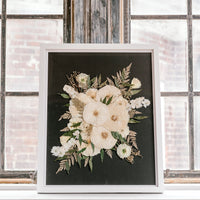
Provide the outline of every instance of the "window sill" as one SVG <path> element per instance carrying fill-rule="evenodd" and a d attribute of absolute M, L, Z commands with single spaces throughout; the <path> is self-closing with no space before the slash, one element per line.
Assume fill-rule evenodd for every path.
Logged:
<path fill-rule="evenodd" d="M 137 200 L 200 200 L 200 184 L 195 184 L 197 185 L 169 185 L 164 188 L 166 188 L 163 194 L 37 194 L 36 190 L 35 185 L 20 185 L 16 186 L 12 185 L 8 186 L 4 185 L 0 186 L 0 200 L 41 200 L 62 200 L 64 199 L 69 200 L 67 199 L 74 200 L 106 200 L 110 199 L 111 200 L 121 200 L 119 199 L 128 200 L 132 199 Z"/>

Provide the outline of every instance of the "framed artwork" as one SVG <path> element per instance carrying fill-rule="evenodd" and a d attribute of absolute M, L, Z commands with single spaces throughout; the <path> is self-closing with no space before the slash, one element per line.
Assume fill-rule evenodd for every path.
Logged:
<path fill-rule="evenodd" d="M 62 45 L 42 45 L 41 50 L 40 83 L 40 107 L 38 161 L 38 183 L 37 187 L 39 193 L 162 193 L 163 187 L 162 148 L 160 110 L 160 100 L 159 79 L 157 51 L 156 47 L 148 46 L 137 46 L 129 44 L 66 44 Z"/>

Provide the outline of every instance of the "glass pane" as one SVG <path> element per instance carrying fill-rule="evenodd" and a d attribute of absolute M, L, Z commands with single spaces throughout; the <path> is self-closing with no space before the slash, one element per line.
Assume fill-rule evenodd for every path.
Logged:
<path fill-rule="evenodd" d="M 192 0 L 192 5 L 193 9 L 192 12 L 193 10 L 193 14 L 200 14 L 200 0 Z"/>
<path fill-rule="evenodd" d="M 165 160 L 165 169 L 180 170 L 189 169 L 189 151 L 188 130 L 188 106 L 187 97 L 162 97 L 161 106 L 162 104 L 162 113 L 164 113 L 164 117 L 162 119 L 162 130 L 164 130 L 165 144 L 165 156 L 164 154 Z"/>
<path fill-rule="evenodd" d="M 199 91 L 200 91 L 200 36 L 199 38 L 200 32 L 200 21 L 198 20 L 193 20 L 193 60 L 194 72 L 193 76 L 194 74 L 194 90 Z"/>
<path fill-rule="evenodd" d="M 2 11 L 2 0 L 0 0 L 0 15 Z"/>
<path fill-rule="evenodd" d="M 38 91 L 39 87 L 39 70 L 40 48 L 40 43 L 62 43 L 62 36 L 63 38 L 62 29 L 62 20 L 7 20 L 7 43 L 6 76 L 6 87 L 7 91 Z"/>
<path fill-rule="evenodd" d="M 194 145 L 195 161 L 195 168 L 196 170 L 200 170 L 200 122 L 199 124 L 200 120 L 200 97 L 195 97 L 194 100 Z"/>
<path fill-rule="evenodd" d="M 37 157 L 36 159 L 37 145 L 38 121 L 38 97 L 7 97 L 6 100 L 5 129 L 5 136 L 6 134 L 5 143 L 6 148 L 5 163 L 5 168 L 8 170 L 29 170 L 36 169 L 36 165 Z"/>
<path fill-rule="evenodd" d="M 10 14 L 63 14 L 63 0 L 7 0 L 7 13 Z"/>
<path fill-rule="evenodd" d="M 185 0 L 177 0 L 179 1 L 171 0 L 149 0 L 151 1 L 145 0 L 131 0 L 131 14 L 134 15 L 158 15 L 181 14 L 186 14 L 187 10 L 187 1 Z"/>
<path fill-rule="evenodd" d="M 131 42 L 135 44 L 137 43 L 142 44 L 149 44 L 158 45 L 159 49 L 159 56 L 160 78 L 160 83 L 161 91 L 187 91 L 187 26 L 186 21 L 182 21 L 172 20 L 174 21 L 166 20 L 132 20 L 131 37 Z"/>

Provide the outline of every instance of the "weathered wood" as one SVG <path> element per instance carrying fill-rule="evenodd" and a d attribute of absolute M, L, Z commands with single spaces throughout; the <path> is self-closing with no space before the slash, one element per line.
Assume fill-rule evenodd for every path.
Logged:
<path fill-rule="evenodd" d="M 108 39 L 107 32 L 107 1 L 105 0 L 91 0 L 91 43 L 107 43 Z"/>
<path fill-rule="evenodd" d="M 63 3 L 63 42 L 66 43 L 70 43 L 71 41 L 71 0 L 64 0 Z"/>
<path fill-rule="evenodd" d="M 195 183 L 200 183 L 200 178 L 165 178 L 165 184 L 176 184 L 174 183 L 178 184 L 177 183 L 185 184 L 190 183 L 188 184 Z"/>
<path fill-rule="evenodd" d="M 123 28 L 124 28 L 123 35 L 123 39 L 124 41 L 122 42 L 126 43 L 130 43 L 130 22 L 131 24 L 130 15 L 130 1 L 128 0 L 124 0 L 123 2 L 123 6 L 124 14 L 123 12 L 124 20 L 123 19 L 124 23 Z"/>
<path fill-rule="evenodd" d="M 110 11 L 111 15 L 110 13 L 110 23 L 111 39 L 111 43 L 119 43 L 120 41 L 120 0 L 111 0 Z"/>
<path fill-rule="evenodd" d="M 30 184 L 34 183 L 33 180 L 24 178 L 23 179 L 19 179 L 5 178 L 0 178 L 0 184 Z"/>
<path fill-rule="evenodd" d="M 91 0 L 85 0 L 84 3 L 84 39 L 85 43 L 91 43 Z"/>
<path fill-rule="evenodd" d="M 74 0 L 74 43 L 84 43 L 85 39 L 84 38 L 85 33 L 83 32 L 85 31 L 84 26 L 84 12 L 85 14 L 84 5 L 84 1 L 82 0 Z"/>

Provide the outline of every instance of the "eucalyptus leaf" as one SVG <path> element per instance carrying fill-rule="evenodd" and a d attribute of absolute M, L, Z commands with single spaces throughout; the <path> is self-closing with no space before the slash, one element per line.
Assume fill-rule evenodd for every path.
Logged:
<path fill-rule="evenodd" d="M 91 141 L 91 145 L 94 153 L 94 148 L 95 148 L 93 143 Z"/>
<path fill-rule="evenodd" d="M 65 164 L 65 165 L 67 173 L 69 174 L 70 168 L 69 162 L 67 160 Z"/>
<path fill-rule="evenodd" d="M 145 119 L 149 117 L 147 116 L 134 116 L 134 119 L 139 120 Z"/>
<path fill-rule="evenodd" d="M 130 119 L 128 123 L 140 123 L 140 121 L 134 119 Z"/>
<path fill-rule="evenodd" d="M 70 98 L 69 95 L 68 95 L 64 93 L 63 93 L 61 94 L 60 95 L 60 96 L 66 99 L 69 99 Z"/>
<path fill-rule="evenodd" d="M 79 140 L 80 146 L 82 144 L 83 140 L 81 134 L 79 134 Z"/>
<path fill-rule="evenodd" d="M 80 168 L 81 168 L 81 162 L 82 158 L 77 154 L 77 161 Z"/>
<path fill-rule="evenodd" d="M 85 151 L 86 149 L 86 147 L 77 152 L 80 153 L 81 153 Z"/>
<path fill-rule="evenodd" d="M 104 150 L 102 148 L 100 152 L 101 156 L 101 161 L 103 164 L 104 154 Z"/>
<path fill-rule="evenodd" d="M 75 123 L 71 126 L 75 128 L 80 126 L 82 122 L 77 122 L 79 123 Z"/>

